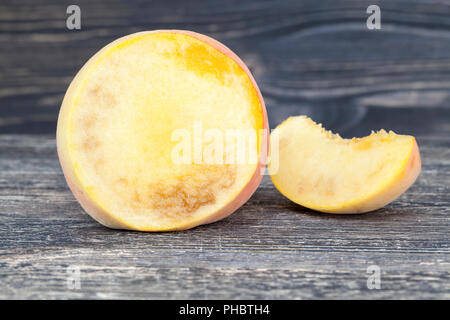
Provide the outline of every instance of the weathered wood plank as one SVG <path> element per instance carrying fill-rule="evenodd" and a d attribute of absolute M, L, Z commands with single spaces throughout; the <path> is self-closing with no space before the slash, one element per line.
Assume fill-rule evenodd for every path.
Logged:
<path fill-rule="evenodd" d="M 259 83 L 268 106 L 272 128 L 289 115 L 306 114 L 345 136 L 365 134 L 373 129 L 386 128 L 414 134 L 441 133 L 450 134 L 448 123 L 450 116 L 450 1 L 444 0 L 430 2 L 425 0 L 392 1 L 386 0 L 375 1 L 382 8 L 382 30 L 370 31 L 365 26 L 367 6 L 375 2 L 367 0 L 323 0 L 251 1 L 247 0 L 163 1 L 97 1 L 81 0 L 76 2 L 82 8 L 82 30 L 70 31 L 65 28 L 66 9 L 70 1 L 3 0 L 0 4 L 0 32 L 1 58 L 0 87 L 0 133 L 54 133 L 57 114 L 64 93 L 71 79 L 87 59 L 103 46 L 118 37 L 138 31 L 165 28 L 189 29 L 213 36 L 237 52 L 249 66 Z"/>
<path fill-rule="evenodd" d="M 423 158 L 423 172 L 418 182 L 402 197 L 382 210 L 362 216 L 336 216 L 319 214 L 295 205 L 281 196 L 267 178 L 246 205 L 230 217 L 220 222 L 183 232 L 156 234 L 116 231 L 104 228 L 84 214 L 67 187 L 58 164 L 53 136 L 0 135 L 0 298 L 386 298 L 450 298 L 449 198 L 450 180 L 450 41 L 450 3 L 446 1 L 376 1 L 382 9 L 382 31 L 368 31 L 365 27 L 366 7 L 374 1 L 163 1 L 78 1 L 83 17 L 81 31 L 68 31 L 65 27 L 65 10 L 71 1 L 4 0 L 0 4 L 0 132 L 54 133 L 59 105 L 70 80 L 85 61 L 100 48 L 117 37 L 137 31 L 162 28 L 182 28 L 209 34 L 235 50 L 251 68 L 261 88 L 267 104 L 272 127 L 291 114 L 307 114 L 345 136 L 366 134 L 373 129 L 385 128 L 417 135 Z M 382 273 L 382 290 L 368 290 L 366 268 L 373 264 L 380 266 Z M 68 290 L 67 283 L 67 266 L 79 266 L 81 271 L 81 290 Z"/>
<path fill-rule="evenodd" d="M 145 233 L 111 230 L 101 226 L 84 213 L 66 186 L 57 160 L 54 136 L 0 135 L 0 298 L 142 298 L 165 299 L 195 298 L 204 299 L 269 298 L 278 299 L 321 298 L 450 298 L 450 241 L 449 237 L 450 191 L 450 140 L 448 136 L 437 137 L 427 136 L 419 137 L 423 161 L 423 171 L 417 183 L 397 201 L 374 213 L 355 216 L 339 216 L 316 213 L 292 203 L 279 194 L 267 177 L 249 202 L 230 217 L 220 222 L 181 232 L 169 233 Z M 366 284 L 367 278 L 366 267 L 376 264 L 381 268 L 381 290 L 368 290 Z M 73 290 L 67 287 L 68 266 L 80 267 L 82 288 Z"/>

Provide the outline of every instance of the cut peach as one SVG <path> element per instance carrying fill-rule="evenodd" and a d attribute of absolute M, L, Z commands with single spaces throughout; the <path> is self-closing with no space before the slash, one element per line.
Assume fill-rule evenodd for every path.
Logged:
<path fill-rule="evenodd" d="M 89 60 L 75 77 L 65 95 L 58 119 L 57 142 L 60 163 L 69 186 L 82 207 L 95 219 L 107 227 L 147 231 L 165 231 L 186 229 L 221 219 L 231 214 L 248 200 L 261 181 L 268 144 L 268 137 L 264 132 L 268 127 L 266 112 L 262 96 L 248 68 L 233 52 L 220 43 L 206 36 L 191 32 L 176 30 L 160 30 L 133 34 L 116 40 L 102 49 Z M 227 139 L 229 133 L 244 132 L 240 137 L 254 137 L 243 144 L 247 157 L 237 159 L 234 155 L 240 153 L 234 147 L 239 137 Z"/>
<path fill-rule="evenodd" d="M 381 208 L 397 198 L 411 186 L 419 175 L 421 168 L 419 149 L 413 136 L 400 135 L 382 130 L 363 138 L 344 139 L 326 130 L 305 116 L 290 117 L 271 133 L 271 146 L 278 145 L 278 165 L 271 171 L 271 177 L 274 184 L 281 193 L 294 202 L 317 211 L 332 213 L 359 213 L 372 211 Z"/>

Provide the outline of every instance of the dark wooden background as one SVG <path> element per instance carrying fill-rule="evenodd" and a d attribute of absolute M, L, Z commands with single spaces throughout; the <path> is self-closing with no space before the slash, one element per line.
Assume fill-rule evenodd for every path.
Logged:
<path fill-rule="evenodd" d="M 450 298 L 449 184 L 450 176 L 450 0 L 400 0 L 379 1 L 301 0 L 270 1 L 264 0 L 145 1 L 41 0 L 1 0 L 0 5 L 0 298 L 366 298 Z M 118 37 L 134 32 L 164 28 L 188 29 L 209 35 L 226 44 L 246 62 L 256 78 L 265 99 L 272 129 L 289 115 L 305 114 L 347 137 L 367 134 L 372 130 L 384 128 L 417 136 L 423 159 L 423 172 L 417 183 L 397 201 L 374 213 L 358 216 L 334 216 L 314 213 L 293 204 L 279 194 L 267 178 L 249 202 L 231 217 L 215 224 L 177 233 L 153 234 L 114 231 L 102 227 L 85 215 L 66 186 L 57 161 L 54 136 L 59 106 L 70 81 L 83 64 L 99 49 Z M 80 5 L 82 14 L 82 27 L 79 32 L 66 29 L 66 7 L 71 4 Z M 368 290 L 366 268 L 372 264 L 378 264 L 382 271 L 382 290 Z M 368 30 L 366 9 L 371 3 L 381 6 L 382 30 Z M 66 268 L 71 265 L 80 266 L 82 274 L 81 290 L 68 290 Z"/>
<path fill-rule="evenodd" d="M 54 133 L 58 110 L 65 91 L 74 75 L 95 52 L 116 38 L 139 31 L 166 28 L 188 29 L 209 35 L 223 42 L 233 50 L 247 63 L 257 79 L 269 110 L 271 127 L 275 126 L 289 115 L 306 114 L 345 135 L 365 135 L 371 130 L 384 127 L 414 134 L 450 134 L 450 1 L 391 0 L 387 1 L 294 0 L 276 1 L 221 0 L 109 1 L 78 0 L 82 15 L 82 30 L 72 31 L 66 29 L 66 7 L 74 1 L 4 0 L 0 4 L 0 133 Z M 368 30 L 366 26 L 368 4 L 379 4 L 382 11 L 382 30 Z"/>

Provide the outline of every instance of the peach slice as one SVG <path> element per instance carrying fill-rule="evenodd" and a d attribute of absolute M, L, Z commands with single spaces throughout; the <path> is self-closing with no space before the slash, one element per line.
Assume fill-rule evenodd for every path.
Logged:
<path fill-rule="evenodd" d="M 411 186 L 419 175 L 421 168 L 419 149 L 413 136 L 400 135 L 382 130 L 363 138 L 343 139 L 338 135 L 324 129 L 306 116 L 290 117 L 277 127 L 271 134 L 271 146 L 278 144 L 279 158 L 277 171 L 272 170 L 271 177 L 274 184 L 281 193 L 294 202 L 317 211 L 332 213 L 361 213 L 375 210 L 384 206 L 397 198 Z"/>
<path fill-rule="evenodd" d="M 176 30 L 158 30 L 128 35 L 109 44 L 92 57 L 76 75 L 65 95 L 59 115 L 57 130 L 58 155 L 67 183 L 85 211 L 102 224 L 112 228 L 152 231 L 181 230 L 216 221 L 231 214 L 248 200 L 261 182 L 268 145 L 268 122 L 263 99 L 255 81 L 245 64 L 229 49 L 214 39 L 192 32 Z M 253 137 L 242 143 L 242 137 Z M 237 132 L 246 134 L 232 136 Z"/>

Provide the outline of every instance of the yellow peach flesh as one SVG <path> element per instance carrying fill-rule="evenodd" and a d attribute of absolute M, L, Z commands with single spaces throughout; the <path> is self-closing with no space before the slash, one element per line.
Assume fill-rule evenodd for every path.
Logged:
<path fill-rule="evenodd" d="M 242 61 L 227 48 L 213 39 L 195 33 L 175 30 L 137 33 L 117 40 L 104 48 L 88 61 L 72 82 L 63 101 L 58 122 L 57 138 L 60 161 L 68 184 L 84 209 L 98 221 L 109 227 L 148 231 L 164 231 L 185 229 L 218 220 L 232 213 L 248 199 L 261 181 L 261 169 L 268 142 L 259 131 L 268 127 L 264 103 L 254 80 Z M 179 141 L 173 140 L 173 133 L 180 129 L 192 132 L 196 125 L 200 125 L 203 131 L 216 130 L 223 133 L 229 130 L 254 130 L 258 135 L 255 145 L 258 161 L 243 164 L 237 163 L 210 164 L 200 163 L 173 163 L 173 151 Z"/>
<path fill-rule="evenodd" d="M 299 116 L 290 118 L 277 127 L 271 134 L 271 145 L 279 144 L 279 160 L 277 168 L 271 175 L 273 183 L 281 193 L 291 200 L 301 205 L 318 211 L 332 213 L 358 213 L 371 211 L 382 207 L 394 200 L 413 184 L 420 172 L 421 166 L 419 151 L 414 137 L 387 132 L 383 130 L 363 138 L 344 139 L 326 130 L 305 116 Z"/>

